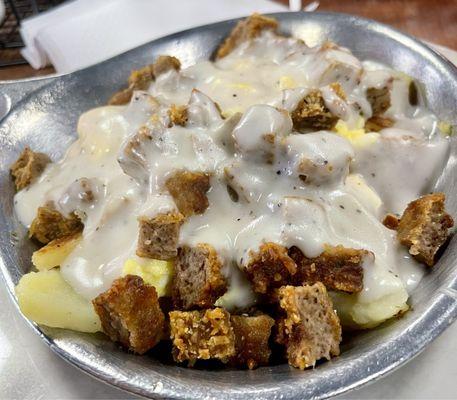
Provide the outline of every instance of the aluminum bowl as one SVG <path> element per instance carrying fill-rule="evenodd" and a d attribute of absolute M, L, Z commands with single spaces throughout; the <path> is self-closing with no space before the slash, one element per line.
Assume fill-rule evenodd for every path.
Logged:
<path fill-rule="evenodd" d="M 254 371 L 189 369 L 160 362 L 152 357 L 127 354 L 101 335 L 91 335 L 30 325 L 57 354 L 94 377 L 130 392 L 153 398 L 211 398 L 320 399 L 339 394 L 380 378 L 414 357 L 457 318 L 457 271 L 455 264 L 457 240 L 454 236 L 437 265 L 424 278 L 409 300 L 413 309 L 402 318 L 385 324 L 376 329 L 347 337 L 342 348 L 342 355 L 314 369 L 299 371 L 284 365 L 260 368 Z M 185 66 L 209 57 L 234 24 L 234 20 L 192 29 L 157 40 L 90 68 L 66 75 L 43 79 L 7 83 L 0 86 L 0 112 L 6 115 L 0 123 L 0 187 L 1 195 L 0 226 L 0 266 L 5 282 L 14 299 L 14 285 L 30 268 L 30 257 L 33 247 L 14 214 L 12 198 L 14 191 L 7 169 L 26 145 L 51 155 L 54 160 L 59 159 L 74 139 L 77 120 L 82 112 L 106 102 L 110 95 L 122 86 L 131 70 L 148 63 L 159 54 L 176 55 Z M 457 95 L 457 71 L 449 62 L 420 42 L 380 23 L 347 15 L 326 13 L 284 13 L 273 15 L 280 20 L 282 31 L 303 38 L 310 44 L 329 39 L 349 48 L 361 59 L 371 59 L 385 63 L 414 77 L 424 84 L 429 105 L 441 118 L 456 125 Z M 436 187 L 447 194 L 449 212 L 457 217 L 457 190 L 456 141 L 452 140 L 451 158 Z"/>

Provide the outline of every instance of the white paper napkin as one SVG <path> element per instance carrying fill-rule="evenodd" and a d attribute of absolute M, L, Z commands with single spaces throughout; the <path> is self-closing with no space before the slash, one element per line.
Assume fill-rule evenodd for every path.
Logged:
<path fill-rule="evenodd" d="M 24 20 L 21 27 L 21 33 L 26 47 L 21 51 L 24 58 L 35 68 L 42 68 L 50 62 L 59 73 L 70 72 L 97 63 L 152 40 L 181 30 L 209 23 L 248 15 L 254 12 L 265 13 L 286 11 L 286 6 L 267 0 L 95 0 L 75 0 L 62 6 L 40 15 Z"/>

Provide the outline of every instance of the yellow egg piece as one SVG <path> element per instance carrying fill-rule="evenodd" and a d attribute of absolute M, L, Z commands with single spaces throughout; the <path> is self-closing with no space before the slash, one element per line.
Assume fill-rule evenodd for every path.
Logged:
<path fill-rule="evenodd" d="M 125 263 L 123 267 L 122 275 L 135 275 L 140 276 L 146 283 L 155 287 L 159 297 L 170 295 L 171 285 L 174 270 L 172 261 L 166 261 L 153 259 L 140 258 L 136 259 L 128 259 Z"/>

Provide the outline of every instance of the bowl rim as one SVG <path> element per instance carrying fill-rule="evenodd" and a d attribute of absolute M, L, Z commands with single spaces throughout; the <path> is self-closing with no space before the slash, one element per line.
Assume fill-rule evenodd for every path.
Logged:
<path fill-rule="evenodd" d="M 393 356 L 388 364 L 380 362 L 366 374 L 362 377 L 357 376 L 339 386 L 317 396 L 317 398 L 327 398 L 345 393 L 349 391 L 375 381 L 392 372 L 412 359 L 423 351 L 427 345 L 443 332 L 457 317 L 457 271 L 454 273 L 447 288 L 442 288 L 427 309 L 427 316 L 416 319 L 408 328 L 410 334 L 421 339 L 414 346 L 407 342 L 403 336 L 394 340 L 394 347 L 405 345 L 409 345 L 407 355 L 397 355 L 389 349 Z M 152 398 L 167 398 L 171 395 L 177 399 L 186 398 L 186 393 L 166 392 L 157 384 L 156 389 L 150 390 L 143 389 L 131 382 L 114 377 L 74 356 L 61 347 L 36 324 L 24 317 L 20 312 L 14 288 L 14 283 L 6 265 L 4 258 L 0 253 L 0 271 L 14 305 L 22 316 L 32 328 L 50 348 L 54 352 L 66 361 L 80 370 L 98 380 L 129 393 Z M 283 12 L 279 13 L 263 14 L 283 20 L 300 14 L 305 18 L 328 18 L 345 19 L 359 25 L 369 25 L 371 29 L 386 36 L 390 39 L 411 48 L 421 56 L 428 59 L 441 66 L 449 72 L 457 83 L 457 67 L 437 51 L 410 35 L 401 32 L 394 28 L 373 20 L 342 13 L 330 12 Z M 0 82 L 1 87 L 5 89 L 5 93 L 11 92 L 15 95 L 10 110 L 35 91 L 59 78 L 77 73 L 81 70 L 65 74 L 54 74 L 50 76 Z M 202 30 L 210 30 L 223 25 L 230 26 L 242 18 L 235 18 L 228 20 L 204 25 L 181 31 L 146 43 L 140 47 L 196 33 Z M 281 395 L 273 392 L 258 392 L 251 386 L 241 392 L 229 391 L 223 396 L 240 398 L 249 394 L 262 396 L 262 398 L 275 398 Z M 286 398 L 300 398 L 301 388 L 298 384 L 291 392 L 281 396 Z M 87 70 L 110 61 L 110 59 L 83 69 Z M 217 397 L 218 392 L 216 390 L 207 394 L 209 398 Z M 112 58 L 122 57 L 133 49 Z M 0 116 L 0 126 L 3 121 Z M 375 351 L 382 350 L 382 346 Z"/>

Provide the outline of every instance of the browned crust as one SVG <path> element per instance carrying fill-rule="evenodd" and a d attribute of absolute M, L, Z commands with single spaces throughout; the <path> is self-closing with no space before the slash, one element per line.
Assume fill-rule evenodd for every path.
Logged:
<path fill-rule="evenodd" d="M 278 27 L 278 23 L 276 19 L 268 17 L 255 13 L 247 18 L 238 22 L 229 35 L 219 47 L 216 54 L 216 60 L 226 56 L 242 43 L 257 37 L 265 30 L 271 30 L 276 33 Z"/>
<path fill-rule="evenodd" d="M 177 207 L 182 214 L 187 217 L 196 214 L 203 214 L 209 205 L 208 199 L 206 195 L 207 192 L 210 188 L 210 176 L 202 172 L 193 172 L 184 170 L 176 171 L 176 172 L 167 179 L 165 185 L 170 194 L 173 198 Z"/>
<path fill-rule="evenodd" d="M 285 346 L 289 364 L 301 370 L 314 365 L 318 360 L 325 358 L 329 360 L 332 356 L 336 356 L 340 354 L 339 344 L 341 340 L 341 327 L 340 322 L 333 308 L 333 304 L 323 284 L 319 282 L 311 286 L 304 286 L 298 287 L 286 286 L 279 289 L 280 306 L 285 316 L 278 321 L 278 332 L 277 341 Z"/>
<path fill-rule="evenodd" d="M 199 359 L 218 359 L 226 363 L 235 352 L 235 336 L 230 321 L 230 316 L 228 312 L 221 308 L 215 308 L 202 311 L 173 311 L 169 313 L 170 318 L 171 336 L 173 343 L 173 358 L 178 362 L 189 361 L 188 365 L 191 366 Z"/>
<path fill-rule="evenodd" d="M 313 90 L 304 97 L 298 104 L 291 114 L 294 129 L 298 130 L 307 129 L 319 130 L 324 129 L 332 129 L 336 124 L 338 120 L 338 117 L 332 114 L 325 104 L 322 94 L 320 90 Z"/>
<path fill-rule="evenodd" d="M 163 260 L 168 260 L 177 256 L 177 252 L 180 228 L 184 221 L 184 217 L 179 213 L 168 213 L 166 214 L 158 214 L 152 218 L 142 217 L 139 218 L 139 234 L 136 254 L 140 257 L 153 258 Z"/>
<path fill-rule="evenodd" d="M 156 60 L 154 64 L 152 64 L 152 68 L 153 76 L 156 77 L 171 70 L 179 71 L 181 67 L 180 61 L 176 57 L 165 55 L 160 55 Z"/>
<path fill-rule="evenodd" d="M 263 365 L 268 365 L 271 352 L 269 345 L 269 340 L 272 328 L 274 324 L 274 319 L 265 314 L 255 316 L 231 316 L 231 323 L 235 337 L 235 354 L 230 359 L 229 364 L 236 367 L 253 369 Z"/>
<path fill-rule="evenodd" d="M 51 160 L 46 154 L 32 151 L 29 147 L 26 147 L 15 162 L 11 165 L 10 171 L 17 191 L 21 190 L 33 183 L 41 174 L 44 170 L 46 166 Z"/>
<path fill-rule="evenodd" d="M 400 220 L 396 215 L 388 213 L 384 218 L 382 222 L 384 226 L 386 226 L 388 229 L 395 230 L 397 229 L 399 224 Z"/>
<path fill-rule="evenodd" d="M 170 127 L 174 125 L 185 126 L 188 120 L 188 109 L 186 105 L 178 106 L 174 104 L 173 103 L 168 111 L 168 115 L 170 119 Z"/>
<path fill-rule="evenodd" d="M 114 94 L 107 103 L 110 105 L 123 105 L 129 103 L 135 90 L 147 90 L 151 82 L 159 75 L 173 69 L 179 71 L 181 65 L 179 60 L 175 57 L 162 55 L 158 57 L 154 63 L 143 67 L 138 70 L 133 70 L 128 79 L 128 87 Z"/>
<path fill-rule="evenodd" d="M 271 242 L 260 245 L 258 252 L 251 252 L 249 261 L 246 267 L 246 274 L 252 285 L 253 290 L 257 293 L 268 294 L 274 288 L 278 288 L 291 282 L 293 276 L 296 272 L 297 267 L 292 258 L 290 258 L 285 247 Z"/>
<path fill-rule="evenodd" d="M 216 251 L 211 245 L 202 243 L 194 247 L 184 246 L 178 250 L 178 256 L 175 263 L 175 273 L 172 285 L 172 293 L 174 306 L 178 309 L 208 308 L 213 306 L 217 299 L 225 293 L 227 289 L 227 283 L 222 271 L 223 264 Z"/>
<path fill-rule="evenodd" d="M 55 209 L 46 206 L 38 208 L 36 217 L 33 220 L 29 230 L 29 237 L 33 238 L 43 244 L 46 244 L 54 240 L 77 233 L 82 231 L 84 226 L 81 221 L 76 215 L 72 214 L 67 218 Z"/>
<path fill-rule="evenodd" d="M 159 305 L 157 293 L 153 286 L 145 284 L 141 277 L 133 275 L 127 275 L 114 281 L 110 289 L 96 297 L 93 301 L 94 309 L 100 318 L 103 330 L 113 342 L 118 342 L 127 349 L 139 354 L 143 354 L 157 344 L 162 337 L 164 326 L 164 316 Z"/>
<path fill-rule="evenodd" d="M 389 128 L 393 126 L 394 122 L 393 120 L 387 117 L 379 116 L 374 116 L 365 121 L 365 130 L 368 132 L 378 132 L 382 130 L 383 129 Z"/>
<path fill-rule="evenodd" d="M 434 266 L 437 252 L 446 241 L 449 236 L 449 230 L 454 224 L 453 218 L 445 212 L 445 195 L 442 193 L 433 193 L 422 197 L 410 203 L 405 210 L 398 225 L 397 232 L 397 237 L 401 244 L 409 248 L 409 253 L 413 255 L 417 260 L 429 266 Z"/>
<path fill-rule="evenodd" d="M 343 88 L 339 82 L 334 82 L 329 85 L 332 90 L 342 99 L 345 100 L 347 99 L 346 94 Z"/>
<path fill-rule="evenodd" d="M 308 258 L 295 246 L 289 249 L 289 256 L 293 259 L 297 266 L 297 272 L 293 277 L 293 283 L 297 285 L 307 284 L 310 285 L 320 281 L 330 290 L 337 290 L 352 293 L 359 293 L 363 288 L 363 269 L 362 265 L 366 257 L 370 255 L 369 251 L 346 248 L 340 245 L 335 247 L 330 246 L 326 246 L 323 253 L 315 258 Z"/>
<path fill-rule="evenodd" d="M 367 99 L 371 106 L 372 110 L 372 115 L 377 116 L 382 115 L 389 108 L 391 104 L 390 92 L 389 87 L 385 86 L 381 88 L 377 88 L 373 87 L 367 89 L 366 94 Z"/>

